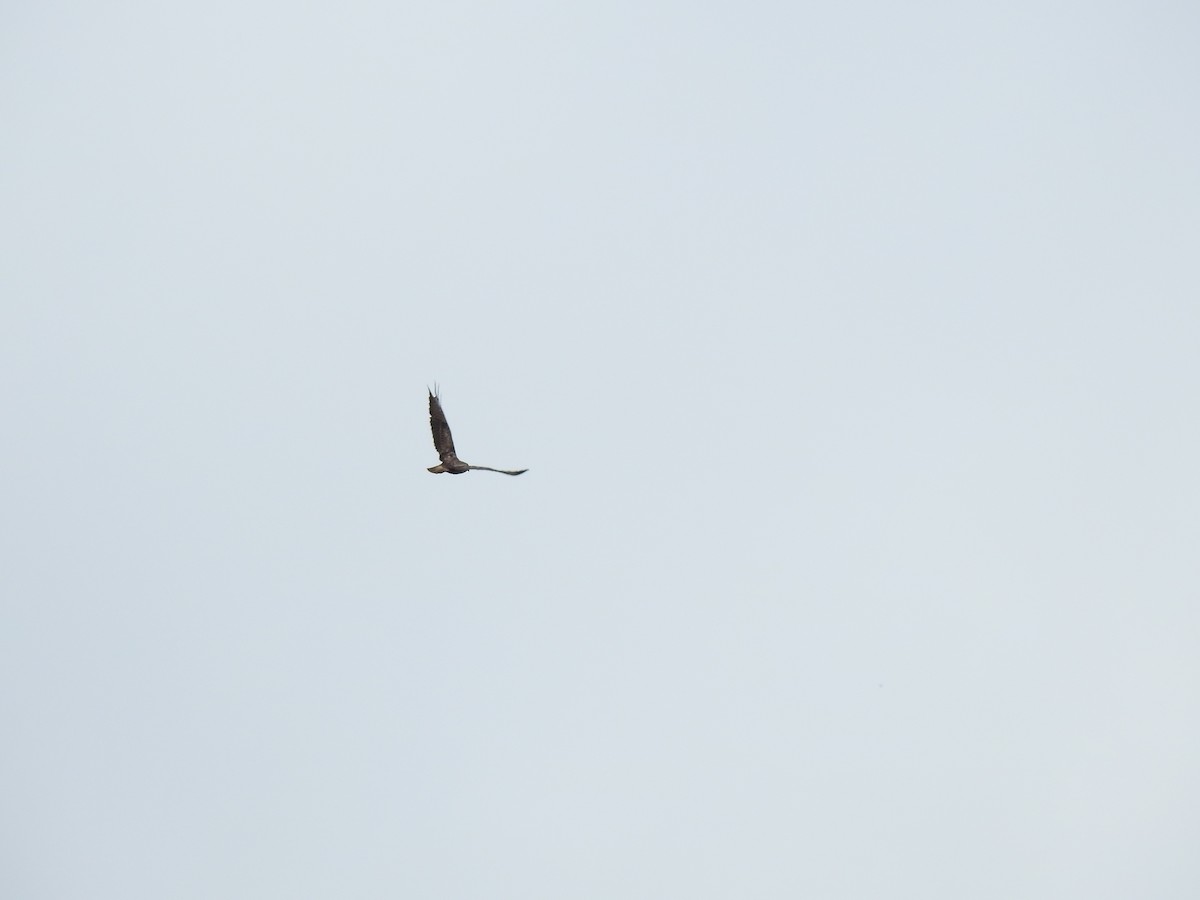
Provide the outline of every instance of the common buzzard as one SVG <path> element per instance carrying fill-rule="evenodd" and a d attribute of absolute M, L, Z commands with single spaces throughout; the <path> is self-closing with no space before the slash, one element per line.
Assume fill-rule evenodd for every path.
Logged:
<path fill-rule="evenodd" d="M 441 460 L 439 465 L 427 468 L 429 472 L 459 474 L 472 470 L 491 471 L 513 476 L 519 475 L 529 470 L 503 470 L 482 466 L 470 465 L 462 461 L 457 457 L 450 429 L 442 409 L 438 395 L 429 390 L 429 404 L 430 420 L 434 444 Z"/>

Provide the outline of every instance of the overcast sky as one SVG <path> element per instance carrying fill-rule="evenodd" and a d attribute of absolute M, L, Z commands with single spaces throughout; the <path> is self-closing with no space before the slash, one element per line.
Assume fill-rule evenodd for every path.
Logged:
<path fill-rule="evenodd" d="M 15 900 L 353 900 L 1123 899 L 1200 897 L 1200 254 L 1200 16 L 1190 3 L 348 2 L 66 3 L 8 3 L 0 19 L 0 355 L 2 596 L 0 612 L 0 893 Z M 425 388 L 437 383 L 462 458 L 528 474 L 433 475 Z"/>

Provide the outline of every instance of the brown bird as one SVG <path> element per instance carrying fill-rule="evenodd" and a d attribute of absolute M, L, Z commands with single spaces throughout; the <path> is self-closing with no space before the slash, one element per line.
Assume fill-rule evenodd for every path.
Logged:
<path fill-rule="evenodd" d="M 491 471 L 513 476 L 519 475 L 529 470 L 503 470 L 482 466 L 469 465 L 457 457 L 450 429 L 442 409 L 438 395 L 434 391 L 429 391 L 429 402 L 430 420 L 434 444 L 441 460 L 439 465 L 427 469 L 434 474 L 446 472 L 453 474 L 459 474 L 472 470 Z"/>

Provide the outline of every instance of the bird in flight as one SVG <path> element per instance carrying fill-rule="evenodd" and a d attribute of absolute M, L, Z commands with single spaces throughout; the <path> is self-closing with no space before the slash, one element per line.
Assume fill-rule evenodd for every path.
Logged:
<path fill-rule="evenodd" d="M 462 461 L 457 457 L 451 433 L 437 394 L 429 390 L 429 403 L 430 421 L 434 444 L 441 461 L 439 465 L 427 469 L 434 474 L 446 472 L 453 474 L 459 474 L 472 470 L 491 471 L 513 476 L 519 475 L 529 470 L 503 470 L 482 466 L 470 465 Z"/>

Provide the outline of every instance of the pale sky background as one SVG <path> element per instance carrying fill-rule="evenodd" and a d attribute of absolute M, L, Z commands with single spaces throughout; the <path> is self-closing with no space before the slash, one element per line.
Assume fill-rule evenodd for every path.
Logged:
<path fill-rule="evenodd" d="M 0 895 L 17 900 L 411 898 L 415 900 L 1190 899 L 1200 896 L 1200 16 L 1194 3 L 217 2 L 7 3 L 0 15 L 0 327 L 3 598 L 0 643 Z M 463 458 L 529 474 L 433 476 L 425 390 L 437 380 Z"/>

